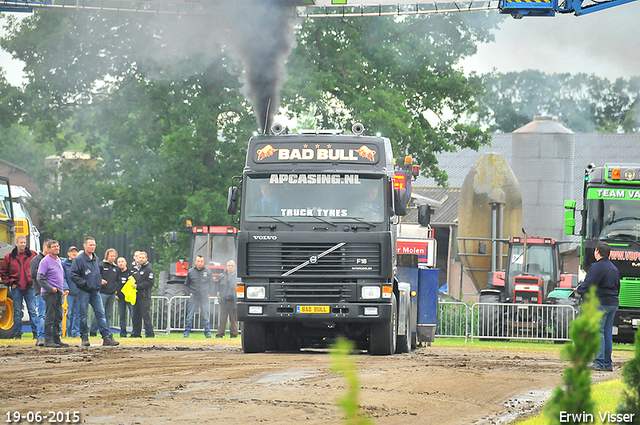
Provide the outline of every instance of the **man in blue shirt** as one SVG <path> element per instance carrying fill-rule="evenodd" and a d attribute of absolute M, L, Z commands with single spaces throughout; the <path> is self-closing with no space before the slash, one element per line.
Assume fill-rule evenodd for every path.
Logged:
<path fill-rule="evenodd" d="M 602 338 L 601 351 L 596 357 L 590 369 L 604 371 L 613 371 L 612 356 L 612 330 L 614 317 L 619 305 L 620 275 L 619 271 L 616 267 L 609 259 L 610 247 L 607 243 L 600 241 L 597 245 L 594 252 L 594 256 L 596 260 L 591 266 L 586 275 L 585 279 L 575 290 L 580 294 L 584 294 L 588 292 L 591 286 L 596 286 L 596 294 L 600 302 L 599 310 L 603 312 L 601 323 L 601 330 Z"/>

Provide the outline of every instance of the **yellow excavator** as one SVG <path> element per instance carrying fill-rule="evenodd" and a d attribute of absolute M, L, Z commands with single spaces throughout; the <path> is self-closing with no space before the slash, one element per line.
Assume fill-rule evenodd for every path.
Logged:
<path fill-rule="evenodd" d="M 16 237 L 20 235 L 25 235 L 28 239 L 30 231 L 28 219 L 24 218 L 15 219 L 11 191 L 11 186 L 8 178 L 0 176 L 0 264 L 4 258 L 14 247 Z M 0 280 L 0 338 L 9 338 L 13 337 L 14 317 L 14 308 L 11 296 L 11 289 Z"/>

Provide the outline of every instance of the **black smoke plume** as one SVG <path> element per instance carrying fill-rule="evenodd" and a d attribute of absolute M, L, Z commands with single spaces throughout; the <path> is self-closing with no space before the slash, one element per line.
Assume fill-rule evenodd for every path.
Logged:
<path fill-rule="evenodd" d="M 278 110 L 282 85 L 286 80 L 286 61 L 295 45 L 295 12 L 294 7 L 297 1 L 291 0 L 234 0 L 224 6 L 230 8 L 229 42 L 241 59 L 244 69 L 244 95 L 251 103 L 261 132 L 267 133 Z"/>

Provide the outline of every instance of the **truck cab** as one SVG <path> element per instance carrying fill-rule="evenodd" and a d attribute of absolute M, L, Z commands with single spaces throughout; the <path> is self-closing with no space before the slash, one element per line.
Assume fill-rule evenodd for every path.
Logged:
<path fill-rule="evenodd" d="M 245 352 L 261 352 L 267 350 L 289 350 L 304 347 L 324 347 L 338 335 L 344 335 L 374 354 L 392 354 L 396 351 L 399 286 L 395 278 L 396 256 L 396 228 L 400 216 L 406 213 L 411 172 L 396 172 L 390 139 L 353 134 L 313 133 L 256 136 L 249 141 L 246 165 L 243 173 L 241 188 L 240 228 L 238 234 L 238 320 L 243 321 L 242 344 Z M 238 187 L 231 187 L 229 201 L 230 213 L 234 213 L 238 200 Z M 406 331 L 403 327 L 400 332 L 404 341 Z"/>

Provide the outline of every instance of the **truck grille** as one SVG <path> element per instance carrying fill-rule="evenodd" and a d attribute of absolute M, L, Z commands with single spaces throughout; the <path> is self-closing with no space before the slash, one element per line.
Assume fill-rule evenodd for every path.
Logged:
<path fill-rule="evenodd" d="M 640 307 L 640 279 L 636 278 L 625 278 L 621 280 L 621 286 L 619 296 L 619 305 L 622 307 Z"/>
<path fill-rule="evenodd" d="M 311 262 L 288 276 L 290 278 L 312 277 L 317 279 L 322 277 L 361 276 L 367 277 L 380 276 L 380 266 L 381 248 L 379 243 L 347 243 L 319 259 L 315 263 Z M 247 276 L 278 277 L 324 252 L 334 247 L 336 243 L 299 243 L 262 242 L 258 243 L 249 243 L 247 247 Z"/>
<path fill-rule="evenodd" d="M 275 299 L 282 302 L 301 303 L 337 303 L 350 300 L 352 292 L 353 285 L 331 284 L 325 284 L 321 285 L 313 284 L 306 285 L 290 284 L 278 284 L 274 289 L 274 293 Z"/>

